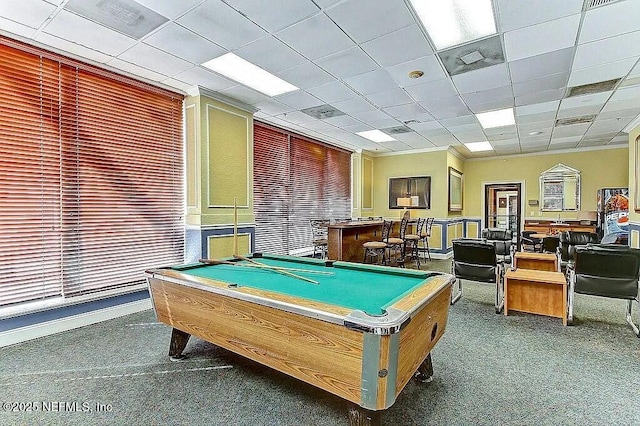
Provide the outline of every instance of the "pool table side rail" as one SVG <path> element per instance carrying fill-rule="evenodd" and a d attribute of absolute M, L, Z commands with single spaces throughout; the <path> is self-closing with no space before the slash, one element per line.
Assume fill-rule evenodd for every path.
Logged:
<path fill-rule="evenodd" d="M 250 302 L 298 314 L 349 327 L 364 332 L 370 332 L 376 334 L 391 334 L 396 333 L 410 321 L 411 316 L 445 287 L 452 285 L 454 278 L 448 274 L 442 274 L 431 277 L 427 274 L 420 274 L 430 280 L 427 285 L 420 286 L 415 290 L 407 294 L 387 308 L 387 314 L 380 316 L 371 316 L 365 312 L 288 295 L 244 286 L 240 287 L 233 286 L 226 282 L 195 276 L 180 271 L 168 269 L 152 269 L 147 271 L 149 290 L 151 285 L 150 278 L 159 279 Z M 394 268 L 384 268 L 385 272 Z"/>

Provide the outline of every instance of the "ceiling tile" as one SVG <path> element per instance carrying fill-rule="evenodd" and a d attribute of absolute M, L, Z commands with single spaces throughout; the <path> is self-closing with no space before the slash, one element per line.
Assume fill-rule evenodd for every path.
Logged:
<path fill-rule="evenodd" d="M 586 43 L 618 35 L 618 34 L 637 31 L 640 18 L 640 2 L 636 0 L 614 2 L 603 7 L 599 7 L 588 10 L 585 14 L 580 33 L 579 44 Z"/>
<path fill-rule="evenodd" d="M 469 109 L 464 103 L 459 96 L 453 96 L 455 97 L 444 98 L 433 100 L 428 100 L 419 103 L 435 118 L 438 119 L 443 119 L 455 117 L 462 115 L 469 115 L 470 113 Z"/>
<path fill-rule="evenodd" d="M 237 85 L 238 83 L 224 77 L 200 66 L 196 66 L 174 76 L 175 79 L 188 83 L 194 86 L 199 85 L 212 90 L 217 91 Z"/>
<path fill-rule="evenodd" d="M 415 117 L 421 117 L 422 119 L 417 121 L 432 121 L 430 120 L 424 120 L 425 117 L 430 117 L 424 108 L 417 104 L 412 103 L 402 105 L 389 107 L 383 109 L 384 112 L 390 116 L 403 122 L 408 120 L 415 119 Z"/>
<path fill-rule="evenodd" d="M 365 95 L 376 92 L 398 88 L 398 83 L 394 81 L 386 70 L 382 69 L 379 69 L 369 72 L 357 75 L 344 79 L 345 82 L 358 92 Z"/>
<path fill-rule="evenodd" d="M 566 88 L 569 75 L 569 72 L 555 74 L 536 79 L 513 84 L 513 93 L 516 96 L 520 96 L 548 90 Z"/>
<path fill-rule="evenodd" d="M 435 121 L 430 122 L 412 123 L 406 125 L 416 131 L 425 136 L 430 135 L 434 136 L 439 135 L 450 134 L 439 122 Z"/>
<path fill-rule="evenodd" d="M 583 0 L 563 0 L 559 2 L 556 0 L 537 0 L 533 2 L 530 0 L 498 0 L 499 27 L 501 31 L 505 32 L 541 23 L 581 12 Z"/>
<path fill-rule="evenodd" d="M 571 68 L 575 48 L 571 47 L 514 61 L 509 62 L 509 67 L 511 75 L 511 80 L 515 83 L 527 81 L 550 75 L 568 72 Z"/>
<path fill-rule="evenodd" d="M 509 74 L 506 64 L 501 64 L 457 75 L 452 77 L 453 82 L 460 93 L 468 93 L 491 89 L 506 86 L 510 84 Z"/>
<path fill-rule="evenodd" d="M 144 43 L 196 64 L 200 64 L 228 52 L 226 50 L 212 42 L 174 23 L 170 23 L 144 39 Z"/>
<path fill-rule="evenodd" d="M 606 64 L 620 60 L 640 56 L 640 30 L 633 32 L 585 44 L 581 44 L 577 48 L 573 66 L 574 69 L 578 69 L 591 67 Z"/>
<path fill-rule="evenodd" d="M 312 60 L 352 47 L 354 44 L 342 30 L 323 13 L 320 13 L 314 16 L 274 34 L 281 40 L 306 57 Z"/>
<path fill-rule="evenodd" d="M 53 20 L 48 23 L 44 28 L 45 33 L 61 38 L 98 51 L 113 56 L 117 55 L 135 44 L 136 40 L 121 34 L 106 27 L 100 26 L 87 19 L 81 17 L 65 10 L 60 10 Z"/>
<path fill-rule="evenodd" d="M 263 94 L 248 87 L 241 85 L 237 85 L 232 87 L 221 90 L 220 91 L 221 94 L 227 96 L 245 103 L 245 104 L 252 105 L 268 100 L 269 96 Z"/>
<path fill-rule="evenodd" d="M 402 151 L 407 151 L 412 149 L 410 146 L 405 143 L 401 141 L 391 141 L 389 142 L 381 142 L 380 144 L 383 148 L 387 148 L 393 151 L 401 152 Z"/>
<path fill-rule="evenodd" d="M 486 135 L 482 131 L 477 130 L 458 132 L 452 133 L 459 141 L 463 143 L 478 142 L 486 141 L 487 139 Z"/>
<path fill-rule="evenodd" d="M 631 58 L 629 59 L 613 62 L 598 66 L 576 70 L 574 69 L 571 73 L 569 80 L 568 86 L 571 87 L 594 83 L 612 80 L 625 77 L 630 71 L 636 63 L 636 58 Z"/>
<path fill-rule="evenodd" d="M 457 91 L 449 78 L 433 81 L 422 84 L 409 86 L 405 88 L 406 92 L 415 100 L 419 102 L 424 101 L 455 96 L 459 93 Z"/>
<path fill-rule="evenodd" d="M 414 85 L 422 84 L 431 81 L 440 80 L 448 77 L 448 76 L 442 67 L 436 55 L 429 55 L 411 61 L 385 68 L 396 82 L 402 87 L 408 87 Z M 409 73 L 415 70 L 419 70 L 425 73 L 422 77 L 415 79 L 409 78 Z"/>
<path fill-rule="evenodd" d="M 155 70 L 168 76 L 173 76 L 179 73 L 187 70 L 193 67 L 193 64 L 150 46 L 141 43 L 134 46 L 119 56 L 118 58 L 128 62 L 133 63 L 142 67 Z"/>
<path fill-rule="evenodd" d="M 523 116 L 542 113 L 551 112 L 556 112 L 560 104 L 560 100 L 555 100 L 547 102 L 538 103 L 521 106 L 516 107 L 516 116 Z"/>
<path fill-rule="evenodd" d="M 136 2 L 141 4 L 150 9 L 170 19 L 175 19 L 191 9 L 198 4 L 203 2 L 200 0 L 192 0 L 170 1 L 148 0 L 136 0 Z"/>
<path fill-rule="evenodd" d="M 350 0 L 342 2 L 335 6 L 326 10 L 327 15 L 335 22 L 354 40 L 358 43 L 362 43 L 416 23 L 403 0 Z"/>
<path fill-rule="evenodd" d="M 35 39 L 39 42 L 65 52 L 70 56 L 75 55 L 80 58 L 87 59 L 100 63 L 106 63 L 112 60 L 113 57 L 105 53 L 99 52 L 79 44 L 42 32 L 40 32 Z"/>
<path fill-rule="evenodd" d="M 285 104 L 293 107 L 299 110 L 315 106 L 322 105 L 323 103 L 321 100 L 301 90 L 296 91 L 274 97 L 277 100 Z"/>
<path fill-rule="evenodd" d="M 387 90 L 374 93 L 368 95 L 367 98 L 371 101 L 378 106 L 382 108 L 389 107 L 411 103 L 412 99 L 408 96 L 404 90 L 400 88 L 395 89 Z"/>
<path fill-rule="evenodd" d="M 355 98 L 347 100 L 343 101 L 335 102 L 331 105 L 339 110 L 344 112 L 350 114 L 368 111 L 373 111 L 377 108 L 369 102 L 361 98 Z"/>
<path fill-rule="evenodd" d="M 392 118 L 382 111 L 378 110 L 372 110 L 370 111 L 366 111 L 351 113 L 352 116 L 357 119 L 366 123 L 384 120 Z"/>
<path fill-rule="evenodd" d="M 345 126 L 353 126 L 362 125 L 363 123 L 348 115 L 340 115 L 342 116 L 331 117 L 323 120 L 332 125 L 338 127 L 342 128 Z"/>
<path fill-rule="evenodd" d="M 515 101 L 517 107 L 526 105 L 530 104 L 545 103 L 551 101 L 559 100 L 563 98 L 565 94 L 566 89 L 556 89 L 535 93 L 525 95 L 516 96 Z"/>
<path fill-rule="evenodd" d="M 217 44 L 227 49 L 231 50 L 256 40 L 267 35 L 265 31 L 250 21 L 235 10 L 224 3 L 219 1 L 209 0 L 190 11 L 176 20 L 177 23 L 195 32 Z"/>
<path fill-rule="evenodd" d="M 279 77 L 292 84 L 302 89 L 320 86 L 334 81 L 333 77 L 321 68 L 310 62 L 306 62 L 306 63 L 287 69 L 277 73 Z"/>
<path fill-rule="evenodd" d="M 562 126 L 555 127 L 553 131 L 553 137 L 559 137 L 578 136 L 583 135 L 591 124 L 592 123 L 585 123 L 583 124 L 578 124 Z"/>
<path fill-rule="evenodd" d="M 429 135 L 423 135 L 431 142 L 437 146 L 443 146 L 459 144 L 461 143 L 452 134 L 448 133 L 447 134 L 437 135 L 427 136 Z"/>
<path fill-rule="evenodd" d="M 356 93 L 343 83 L 340 80 L 322 85 L 306 89 L 307 92 L 328 103 L 350 99 L 357 97 Z"/>
<path fill-rule="evenodd" d="M 34 34 L 37 34 L 37 31 L 33 28 L 8 19 L 6 19 L 0 16 L 0 30 L 6 33 L 13 34 L 23 37 L 28 39 L 33 38 Z"/>
<path fill-rule="evenodd" d="M 109 61 L 107 64 L 109 66 L 134 76 L 137 76 L 156 81 L 162 81 L 167 79 L 167 75 L 158 73 L 151 70 L 116 58 Z"/>
<path fill-rule="evenodd" d="M 273 99 L 268 100 L 253 105 L 257 108 L 262 112 L 266 114 L 271 116 L 291 112 L 294 110 L 293 107 L 290 106 Z"/>
<path fill-rule="evenodd" d="M 487 90 L 483 90 L 467 93 L 462 93 L 461 96 L 463 100 L 470 108 L 493 101 L 507 99 L 511 100 L 512 105 L 514 94 L 511 86 L 503 86 Z"/>
<path fill-rule="evenodd" d="M 538 123 L 547 121 L 554 122 L 556 117 L 557 112 L 555 109 L 554 111 L 539 113 L 535 114 L 523 115 L 518 116 L 516 112 L 516 121 L 518 125 L 523 124 L 534 123 Z"/>
<path fill-rule="evenodd" d="M 0 15 L 4 18 L 25 25 L 34 29 L 38 29 L 49 17 L 56 9 L 56 6 L 39 0 L 3 0 L 0 12 Z"/>
<path fill-rule="evenodd" d="M 272 73 L 274 73 L 306 63 L 307 59 L 273 36 L 267 36 L 237 49 L 234 53 L 246 60 Z"/>
<path fill-rule="evenodd" d="M 423 33 L 417 25 L 410 25 L 410 26 L 361 44 L 362 49 L 374 59 L 379 64 L 384 67 L 387 67 L 406 62 L 428 55 L 433 54 L 433 50 L 428 43 Z"/>
<path fill-rule="evenodd" d="M 270 1 L 240 0 L 225 0 L 228 4 L 242 13 L 253 18 L 252 19 L 260 26 L 270 32 L 275 32 L 298 22 L 318 12 L 318 7 L 310 1 L 290 0 L 278 0 L 276 8 Z"/>
<path fill-rule="evenodd" d="M 572 118 L 596 115 L 599 113 L 602 108 L 602 105 L 593 105 L 589 106 L 584 106 L 572 108 L 559 109 L 556 119 Z"/>
<path fill-rule="evenodd" d="M 611 97 L 610 101 L 630 100 L 634 100 L 632 99 L 638 100 L 638 106 L 640 109 L 640 86 L 629 87 L 621 88 L 615 91 Z"/>
<path fill-rule="evenodd" d="M 581 107 L 592 106 L 597 106 L 601 107 L 608 100 L 612 93 L 613 92 L 604 92 L 572 97 L 566 98 L 561 101 L 559 109 L 561 110 L 565 109 Z"/>
<path fill-rule="evenodd" d="M 504 33 L 505 53 L 508 61 L 513 61 L 546 53 L 574 46 L 580 22 L 580 13 L 562 18 L 507 32 Z"/>
<path fill-rule="evenodd" d="M 378 66 L 358 45 L 347 49 L 318 59 L 314 62 L 334 76 L 340 78 L 346 78 L 357 74 L 361 74 L 378 69 Z"/>
<path fill-rule="evenodd" d="M 278 115 L 275 117 L 290 123 L 298 124 L 307 123 L 313 121 L 317 121 L 316 119 L 306 114 L 299 111 L 291 111 L 293 112 L 283 113 Z"/>

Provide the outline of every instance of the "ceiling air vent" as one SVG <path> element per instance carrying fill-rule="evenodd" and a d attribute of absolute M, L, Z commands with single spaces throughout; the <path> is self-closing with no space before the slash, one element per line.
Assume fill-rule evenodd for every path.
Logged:
<path fill-rule="evenodd" d="M 412 129 L 406 126 L 396 126 L 390 128 L 382 129 L 383 132 L 389 135 L 398 134 L 408 133 L 413 131 Z"/>
<path fill-rule="evenodd" d="M 619 78 L 617 79 L 611 80 L 594 83 L 578 86 L 571 87 L 568 89 L 568 93 L 566 97 L 578 96 L 597 93 L 609 91 L 612 91 L 621 79 Z"/>
<path fill-rule="evenodd" d="M 595 119 L 595 115 L 588 115 L 586 116 L 557 119 L 555 125 L 556 127 L 561 126 L 580 124 L 588 123 L 593 121 Z"/>
<path fill-rule="evenodd" d="M 327 104 L 323 105 L 312 107 L 301 110 L 304 113 L 313 117 L 317 119 L 324 119 L 339 116 L 345 115 L 345 113 L 337 109 L 330 105 Z"/>
<path fill-rule="evenodd" d="M 585 0 L 583 10 L 588 10 L 602 6 L 618 2 L 623 0 Z"/>

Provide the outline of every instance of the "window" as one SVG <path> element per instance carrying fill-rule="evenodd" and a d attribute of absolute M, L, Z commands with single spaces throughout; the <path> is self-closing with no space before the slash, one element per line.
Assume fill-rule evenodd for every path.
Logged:
<path fill-rule="evenodd" d="M 542 199 L 541 211 L 576 211 L 580 209 L 580 172 L 577 170 L 562 164 L 558 164 L 552 168 L 545 171 L 540 175 L 540 195 Z"/>
<path fill-rule="evenodd" d="M 269 125 L 254 121 L 254 209 L 256 225 L 256 250 L 282 254 L 303 254 L 313 245 L 309 219 L 343 219 L 351 216 L 350 180 L 351 176 L 351 156 L 349 151 L 327 145 Z"/>
<path fill-rule="evenodd" d="M 389 178 L 389 209 L 400 209 L 404 208 L 423 209 L 430 209 L 430 188 L 431 176 L 420 177 Z M 411 198 L 410 205 L 405 206 L 398 202 L 398 199 Z"/>
<path fill-rule="evenodd" d="M 0 317 L 75 301 L 78 296 L 90 294 L 97 296 L 105 291 L 125 292 L 144 284 L 144 272 L 147 268 L 182 262 L 184 250 L 182 136 L 182 96 L 146 85 L 0 36 L 0 154 L 0 272 Z"/>

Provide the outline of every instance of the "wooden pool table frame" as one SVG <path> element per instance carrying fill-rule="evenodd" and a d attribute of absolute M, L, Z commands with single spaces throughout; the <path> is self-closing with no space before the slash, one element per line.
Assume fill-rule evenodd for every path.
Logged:
<path fill-rule="evenodd" d="M 364 312 L 244 286 L 231 286 L 227 283 L 189 275 L 188 270 L 158 269 L 147 271 L 149 289 L 156 315 L 159 321 L 173 327 L 169 356 L 180 358 L 191 334 L 344 398 L 352 403 L 349 413 L 350 423 L 360 425 L 380 424 L 380 411 L 389 408 L 417 370 L 424 382 L 431 378 L 432 372 L 430 352 L 444 332 L 447 322 L 450 293 L 454 279 L 451 275 L 368 265 L 335 262 L 334 267 L 361 268 L 382 273 L 425 276 L 424 283 L 388 307 L 384 316 L 370 316 Z"/>

